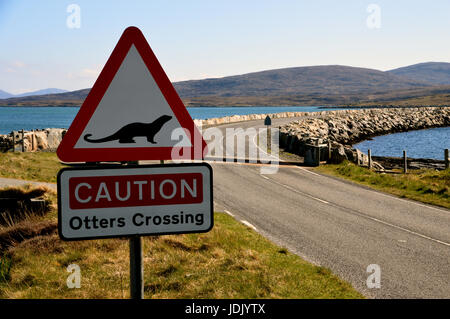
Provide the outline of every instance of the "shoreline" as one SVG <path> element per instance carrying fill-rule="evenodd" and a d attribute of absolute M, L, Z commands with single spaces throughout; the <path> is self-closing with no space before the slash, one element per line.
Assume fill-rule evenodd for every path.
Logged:
<path fill-rule="evenodd" d="M 193 121 L 197 126 L 205 128 L 218 125 L 225 124 L 243 122 L 255 120 L 264 120 L 266 116 L 270 116 L 272 119 L 277 118 L 299 117 L 316 115 L 318 119 L 333 119 L 337 120 L 346 116 L 352 118 L 358 114 L 358 112 L 367 115 L 372 115 L 377 112 L 392 111 L 403 109 L 407 112 L 435 111 L 437 109 L 441 109 L 445 111 L 450 111 L 448 107 L 437 106 L 433 107 L 403 107 L 389 108 L 385 107 L 375 108 L 352 109 L 326 110 L 328 107 L 318 107 L 324 111 L 310 112 L 291 112 L 267 113 L 240 115 L 235 115 L 216 118 L 204 119 L 197 119 Z M 425 126 L 407 127 L 396 127 L 385 130 L 375 129 L 371 131 L 356 135 L 349 129 L 349 135 L 351 135 L 351 139 L 346 141 L 335 141 L 342 144 L 346 147 L 354 148 L 354 145 L 373 138 L 380 136 L 413 131 L 430 129 L 450 126 L 450 120 L 446 120 L 449 122 L 442 125 L 442 123 L 432 123 Z M 12 133 L 0 135 L 0 139 L 4 140 L 0 144 L 6 145 L 6 140 Z M 32 135 L 37 132 L 29 131 L 25 131 L 26 139 L 33 139 Z M 283 133 L 280 129 L 280 148 L 287 142 L 283 140 Z M 47 135 L 52 129 L 47 128 L 34 131 L 47 131 Z M 295 121 L 283 127 L 295 124 Z M 322 132 L 322 135 L 328 135 L 328 133 Z M 58 137 L 62 135 L 59 131 Z M 54 129 L 57 130 L 67 130 L 65 129 Z M 56 144 L 54 140 L 51 144 Z M 432 158 L 429 160 L 438 160 Z M 359 149 L 357 152 L 362 153 Z M 320 135 L 316 138 L 320 139 Z M 357 153 L 357 157 L 361 156 Z"/>
<path fill-rule="evenodd" d="M 435 108 L 412 108 L 404 109 L 400 112 L 395 108 L 348 110 L 320 112 L 316 118 L 297 121 L 280 127 L 280 147 L 284 147 L 289 152 L 302 156 L 316 143 L 330 145 L 330 153 L 327 148 L 320 147 L 320 159 L 332 163 L 340 163 L 346 159 L 356 163 L 364 165 L 368 163 L 368 156 L 353 146 L 374 137 L 396 133 L 450 126 L 450 108 L 442 107 Z"/>

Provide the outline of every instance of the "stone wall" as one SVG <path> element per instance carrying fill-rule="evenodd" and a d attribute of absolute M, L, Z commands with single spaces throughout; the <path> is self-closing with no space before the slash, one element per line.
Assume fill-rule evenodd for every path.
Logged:
<path fill-rule="evenodd" d="M 206 127 L 224 124 L 234 123 L 246 121 L 257 120 L 264 120 L 268 116 L 273 119 L 282 118 L 301 117 L 311 115 L 311 112 L 280 112 L 282 113 L 262 114 L 236 115 L 223 117 L 219 118 L 214 118 L 202 120 L 194 120 L 194 123 L 198 126 Z M 319 112 L 314 112 L 314 114 L 320 114 L 324 115 L 328 111 L 323 111 Z"/>
<path fill-rule="evenodd" d="M 48 129 L 28 131 L 24 131 L 24 148 L 26 152 L 47 150 L 52 151 L 56 150 L 62 139 L 64 135 L 67 130 L 59 128 L 48 128 Z M 14 131 L 9 134 L 5 135 L 0 135 L 0 150 L 5 151 L 12 150 L 13 144 L 13 133 L 16 144 L 15 149 L 21 152 L 22 138 L 22 133 L 18 131 Z"/>
<path fill-rule="evenodd" d="M 313 118 L 304 119 L 287 124 L 280 128 L 280 146 L 292 153 L 304 156 L 306 146 L 317 143 L 331 143 L 331 155 L 330 162 L 338 163 L 346 159 L 356 162 L 367 163 L 367 157 L 358 150 L 354 149 L 352 145 L 370 137 L 392 133 L 436 127 L 450 126 L 450 107 L 422 107 L 420 108 L 398 108 L 330 111 Z"/>

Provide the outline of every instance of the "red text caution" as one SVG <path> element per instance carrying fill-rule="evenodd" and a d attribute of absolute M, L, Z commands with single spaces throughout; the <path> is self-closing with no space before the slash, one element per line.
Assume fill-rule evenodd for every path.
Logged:
<path fill-rule="evenodd" d="M 71 209 L 81 209 L 146 206 L 186 204 L 194 204 L 203 202 L 203 193 L 202 174 L 198 173 L 181 173 L 177 174 L 140 175 L 120 176 L 77 177 L 69 178 L 69 200 Z"/>

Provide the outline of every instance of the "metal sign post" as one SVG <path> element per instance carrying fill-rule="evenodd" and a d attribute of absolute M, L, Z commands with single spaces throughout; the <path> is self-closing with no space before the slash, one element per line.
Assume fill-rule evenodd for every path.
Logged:
<path fill-rule="evenodd" d="M 142 257 L 143 253 L 142 248 L 142 240 L 141 236 L 135 236 L 130 238 L 129 242 L 130 256 L 130 295 L 131 299 L 143 299 L 144 295 L 143 278 L 143 272 Z"/>
<path fill-rule="evenodd" d="M 129 237 L 130 269 L 130 294 L 132 299 L 143 299 L 143 263 L 142 236 L 209 232 L 213 226 L 213 202 L 212 167 L 206 163 L 174 164 L 161 165 L 166 160 L 186 160 L 203 159 L 207 146 L 201 134 L 140 30 L 135 27 L 129 27 L 123 33 L 101 73 L 57 149 L 58 158 L 64 163 L 92 163 L 87 166 L 60 170 L 57 177 L 58 195 L 58 231 L 60 238 L 66 241 L 124 237 Z M 160 160 L 160 165 L 139 165 L 139 160 Z M 100 165 L 101 162 L 119 162 L 125 165 Z M 174 140 L 171 134 L 176 131 L 180 132 L 179 139 Z"/>

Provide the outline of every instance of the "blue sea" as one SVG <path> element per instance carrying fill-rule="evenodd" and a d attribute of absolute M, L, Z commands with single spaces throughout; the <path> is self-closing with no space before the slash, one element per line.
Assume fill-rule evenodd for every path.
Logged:
<path fill-rule="evenodd" d="M 408 157 L 417 158 L 424 158 L 443 159 L 444 149 L 450 147 L 450 127 L 447 127 L 399 133 L 376 137 L 370 141 L 365 141 L 354 146 L 365 152 L 370 148 L 374 156 L 402 156 L 402 151 L 406 149 Z M 23 129 L 27 130 L 49 128 L 68 128 L 73 120 L 80 107 L 0 107 L 0 134 L 7 134 L 14 130 L 18 130 Z M 284 112 L 312 112 L 325 110 L 317 106 L 303 107 L 273 106 L 256 106 L 252 107 L 189 107 L 188 110 L 193 119 L 203 119 L 221 117 L 233 115 L 260 114 Z M 327 110 L 333 110 L 333 108 L 327 108 Z"/>
<path fill-rule="evenodd" d="M 385 156 L 402 157 L 405 149 L 407 153 L 407 157 L 414 158 L 426 158 L 444 160 L 444 149 L 450 149 L 450 127 L 443 127 L 441 128 L 436 128 L 397 133 L 374 137 L 373 140 L 367 140 L 353 146 L 367 154 L 367 150 L 370 149 L 373 156 Z"/>
<path fill-rule="evenodd" d="M 7 134 L 14 130 L 19 130 L 23 129 L 27 130 L 49 128 L 68 128 L 77 114 L 79 107 L 0 107 L 0 134 Z M 188 111 L 193 119 L 201 119 L 214 118 L 235 115 L 258 114 L 271 113 L 288 112 L 305 112 L 324 111 L 317 106 L 309 107 L 301 107 L 265 106 L 263 107 L 187 107 Z"/>

